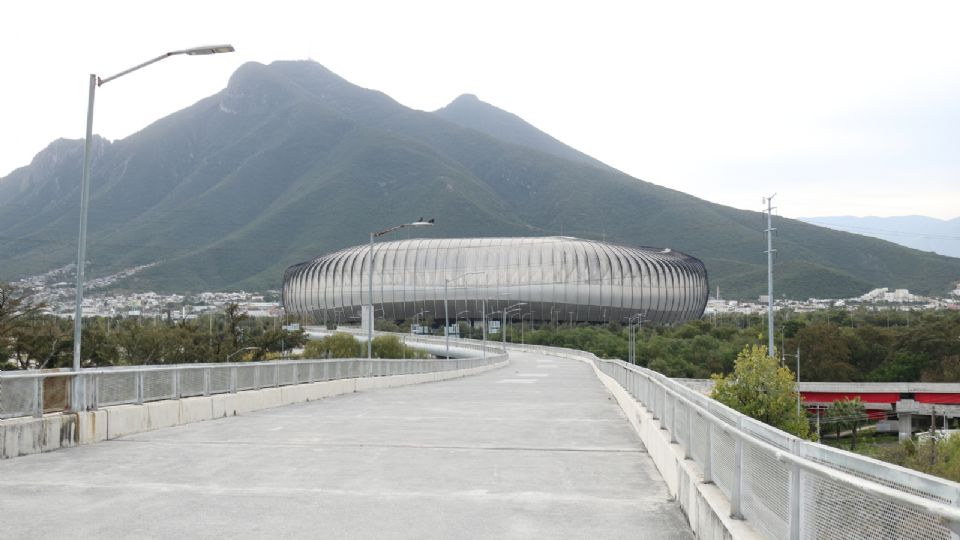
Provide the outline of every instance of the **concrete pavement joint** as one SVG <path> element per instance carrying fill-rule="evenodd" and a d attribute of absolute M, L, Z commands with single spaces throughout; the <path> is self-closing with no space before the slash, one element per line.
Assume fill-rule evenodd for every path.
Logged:
<path fill-rule="evenodd" d="M 120 443 L 165 446 L 230 446 L 298 448 L 302 447 L 317 448 L 397 448 L 420 449 L 455 450 L 508 451 L 527 452 L 573 452 L 596 453 L 647 453 L 643 448 L 577 448 L 545 447 L 467 446 L 431 445 L 368 443 L 256 443 L 245 441 L 186 441 L 182 442 L 148 441 L 141 441 L 133 439 L 115 439 L 109 443 Z"/>
<path fill-rule="evenodd" d="M 122 486 L 122 489 L 143 492 L 147 491 L 157 493 L 186 492 L 222 494 L 279 495 L 317 495 L 350 496 L 382 499 L 415 498 L 446 499 L 450 498 L 515 502 L 587 502 L 595 504 L 614 504 L 624 506 L 648 505 L 672 502 L 661 497 L 639 498 L 616 498 L 585 495 L 568 495 L 537 491 L 523 491 L 495 493 L 488 490 L 414 491 L 374 489 L 369 491 L 320 488 L 249 486 L 240 487 L 216 485 L 203 485 L 179 483 L 137 482 Z M 121 487 L 114 484 L 91 482 L 10 482 L 0 481 L 0 486 L 33 490 L 41 487 L 50 488 L 83 490 L 98 489 L 114 491 Z"/>

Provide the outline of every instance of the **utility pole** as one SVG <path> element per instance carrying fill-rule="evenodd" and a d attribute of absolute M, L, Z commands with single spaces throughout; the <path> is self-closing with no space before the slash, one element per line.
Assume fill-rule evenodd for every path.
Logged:
<path fill-rule="evenodd" d="M 795 356 L 796 362 L 796 379 L 797 409 L 798 415 L 801 411 L 801 396 L 799 387 L 800 383 L 800 349 L 799 344 L 795 354 L 791 354 L 790 356 Z M 782 353 L 783 363 L 785 366 L 785 358 L 786 354 Z M 819 421 L 819 412 L 818 414 L 818 423 Z"/>
<path fill-rule="evenodd" d="M 772 199 L 776 194 L 764 198 L 767 205 L 766 213 L 767 215 L 767 226 L 766 230 L 767 238 L 768 279 L 768 355 L 774 356 L 774 328 L 773 291 L 773 280 L 772 276 L 773 254 L 776 250 L 772 249 L 772 233 L 776 230 L 772 226 Z"/>

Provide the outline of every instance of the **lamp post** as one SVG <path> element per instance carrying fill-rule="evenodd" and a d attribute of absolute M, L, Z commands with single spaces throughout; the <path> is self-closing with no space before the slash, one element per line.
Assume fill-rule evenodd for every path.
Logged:
<path fill-rule="evenodd" d="M 419 326 L 419 316 L 431 312 L 428 310 L 422 310 L 414 315 L 414 320 L 413 324 Z M 411 333 L 413 333 L 412 328 L 411 329 Z"/>
<path fill-rule="evenodd" d="M 448 287 L 449 283 L 470 275 L 485 274 L 481 271 L 472 271 L 463 273 L 452 278 L 445 278 L 444 289 L 444 300 L 445 322 L 445 327 L 444 331 L 445 335 L 445 355 L 449 360 L 449 328 L 448 305 Z"/>
<path fill-rule="evenodd" d="M 533 314 L 532 310 L 531 312 L 524 313 L 521 317 L 521 345 L 525 345 L 524 337 L 524 333 L 523 320 L 527 315 L 531 315 Z"/>
<path fill-rule="evenodd" d="M 455 324 L 457 325 L 458 337 L 459 340 L 462 336 L 462 332 L 460 330 L 459 324 L 460 316 L 464 314 L 468 314 L 471 312 L 468 310 L 463 310 L 465 311 L 458 312 L 455 316 Z M 464 317 L 464 320 L 470 321 L 469 317 Z"/>
<path fill-rule="evenodd" d="M 642 325 L 644 314 L 638 313 L 629 317 L 628 322 L 628 358 L 631 363 L 636 364 L 636 327 L 633 325 L 635 320 L 642 328 Z"/>
<path fill-rule="evenodd" d="M 91 151 L 93 132 L 93 117 L 96 88 L 111 81 L 174 55 L 197 56 L 232 52 L 236 49 L 231 45 L 226 45 L 205 46 L 167 52 L 150 60 L 106 78 L 102 78 L 90 73 L 89 82 L 88 105 L 81 188 L 81 201 L 78 248 L 77 276 L 74 327 L 73 371 L 80 371 L 81 347 L 82 309 L 85 262 L 87 218 L 89 203 L 89 194 L 91 159 Z M 77 381 L 74 394 L 74 405 L 79 405 L 78 399 L 80 386 Z"/>
<path fill-rule="evenodd" d="M 513 312 L 519 312 L 521 309 L 514 309 L 527 304 L 524 302 L 520 302 L 509 306 L 502 311 L 502 328 L 501 326 L 503 350 L 505 350 L 506 324 L 506 317 L 508 313 Z"/>
<path fill-rule="evenodd" d="M 368 360 L 372 360 L 372 346 L 374 317 L 373 286 L 374 239 L 400 229 L 408 227 L 421 227 L 434 225 L 434 219 L 430 219 L 425 222 L 422 217 L 415 222 L 398 225 L 376 232 L 370 232 L 369 263 L 369 268 L 368 295 L 369 324 L 367 330 L 367 344 Z"/>

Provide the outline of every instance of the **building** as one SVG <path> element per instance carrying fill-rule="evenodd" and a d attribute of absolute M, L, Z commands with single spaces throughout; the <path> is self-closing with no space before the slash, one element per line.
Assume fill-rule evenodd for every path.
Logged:
<path fill-rule="evenodd" d="M 375 244 L 373 262 L 373 300 L 376 317 L 395 320 L 412 319 L 419 315 L 431 318 L 444 318 L 444 297 L 448 298 L 449 320 L 480 320 L 484 313 L 488 316 L 520 303 L 512 319 L 566 322 L 616 322 L 641 313 L 648 322 L 670 323 L 701 318 L 707 301 L 708 289 L 706 268 L 700 260 L 669 249 L 622 246 L 567 237 L 531 237 L 521 238 L 412 239 Z M 313 315 L 317 321 L 340 323 L 360 320 L 363 305 L 369 304 L 369 245 L 359 245 L 292 266 L 285 271 L 282 295 L 285 309 L 292 314 Z"/>

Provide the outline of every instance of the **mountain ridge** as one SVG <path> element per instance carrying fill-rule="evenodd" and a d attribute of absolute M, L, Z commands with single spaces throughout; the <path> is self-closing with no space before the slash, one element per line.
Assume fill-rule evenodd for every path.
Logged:
<path fill-rule="evenodd" d="M 278 288 L 285 267 L 339 248 L 367 242 L 369 232 L 422 215 L 437 218 L 438 226 L 416 234 L 430 236 L 570 235 L 634 245 L 670 247 L 705 261 L 713 285 L 742 298 L 765 291 L 764 223 L 760 214 L 726 207 L 631 177 L 593 160 L 558 157 L 569 148 L 511 113 L 468 99 L 473 117 L 455 122 L 441 114 L 409 109 L 381 92 L 356 86 L 312 61 L 241 65 L 222 91 L 161 119 L 127 138 L 102 145 L 94 159 L 88 232 L 89 276 L 143 264 L 158 263 L 118 285 L 131 290 L 182 291 Z M 778 290 L 801 298 L 826 289 L 851 296 L 879 286 L 910 288 L 919 292 L 948 290 L 960 276 L 960 260 L 941 257 L 792 220 L 778 219 Z M 81 140 L 48 146 L 51 154 L 33 159 L 50 167 L 28 165 L 0 182 L 0 212 L 0 279 L 39 273 L 75 260 Z M 499 125 L 511 133 L 494 136 L 484 125 Z M 536 141 L 540 149 L 516 142 L 518 137 Z M 32 190 L 13 189 L 28 178 Z"/>
<path fill-rule="evenodd" d="M 840 216 L 802 217 L 798 219 L 805 222 L 851 233 L 881 239 L 915 249 L 932 252 L 951 257 L 960 257 L 960 216 L 947 220 L 918 215 L 884 217 L 874 216 Z"/>

